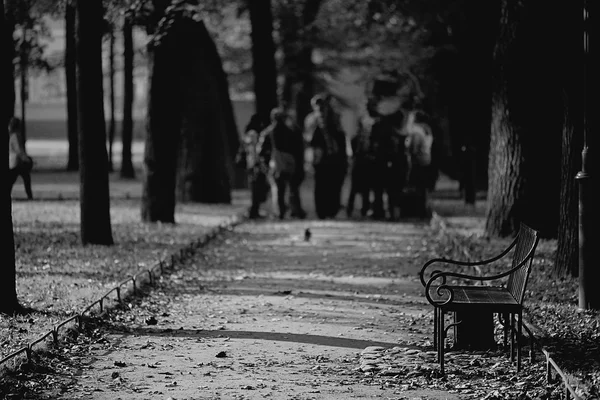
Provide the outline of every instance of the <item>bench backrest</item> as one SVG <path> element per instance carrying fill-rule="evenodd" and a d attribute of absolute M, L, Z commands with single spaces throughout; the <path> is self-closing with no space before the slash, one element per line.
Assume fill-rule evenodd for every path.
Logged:
<path fill-rule="evenodd" d="M 514 251 L 511 268 L 515 268 L 521 264 L 521 266 L 509 275 L 506 288 L 521 305 L 524 299 L 525 291 L 530 272 L 535 250 L 539 241 L 539 232 L 526 225 L 521 223 Z"/>

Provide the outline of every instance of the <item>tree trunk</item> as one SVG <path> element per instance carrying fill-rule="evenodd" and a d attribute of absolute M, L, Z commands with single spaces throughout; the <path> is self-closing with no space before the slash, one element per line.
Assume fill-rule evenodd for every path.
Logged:
<path fill-rule="evenodd" d="M 453 349 L 482 350 L 486 350 L 495 348 L 496 344 L 494 336 L 494 314 L 489 312 L 477 311 L 468 311 L 470 312 L 456 313 L 456 322 L 460 322 L 456 327 L 456 334 L 454 342 Z"/>
<path fill-rule="evenodd" d="M 149 222 L 175 223 L 175 190 L 177 159 L 177 152 L 180 139 L 181 124 L 180 120 L 181 100 L 177 85 L 172 82 L 180 73 L 180 67 L 175 61 L 179 55 L 177 49 L 177 43 L 172 39 L 172 35 L 167 35 L 159 42 L 149 43 L 148 52 L 149 72 L 147 121 L 144 160 L 145 171 L 143 185 L 141 209 L 142 221 Z"/>
<path fill-rule="evenodd" d="M 113 147 L 116 127 L 115 104 L 115 40 L 114 27 L 110 25 L 109 30 L 109 98 L 110 116 L 108 132 L 108 169 L 111 173 L 114 169 L 113 160 Z"/>
<path fill-rule="evenodd" d="M 563 20 L 563 24 L 556 25 L 560 28 L 559 40 L 555 43 L 563 56 L 558 59 L 562 72 L 557 76 L 562 77 L 560 82 L 564 92 L 564 119 L 562 140 L 560 208 L 559 215 L 557 249 L 554 264 L 554 271 L 557 276 L 577 276 L 579 272 L 579 242 L 578 238 L 579 230 L 578 216 L 579 196 L 578 184 L 575 178 L 577 174 L 581 169 L 581 150 L 583 146 L 583 93 L 584 83 L 582 77 L 583 53 L 581 49 L 582 34 L 579 28 L 581 21 L 581 9 L 578 1 L 559 7 Z"/>
<path fill-rule="evenodd" d="M 21 127 L 22 138 L 24 143 L 27 141 L 26 116 L 26 104 L 28 100 L 28 60 L 30 51 L 29 44 L 27 40 L 27 24 L 23 24 L 22 29 L 22 38 L 19 55 L 20 77 L 20 96 L 21 118 L 22 122 Z M 29 16 L 23 16 L 26 20 Z"/>
<path fill-rule="evenodd" d="M 598 86 L 598 57 L 593 55 L 598 53 L 598 24 L 600 20 L 600 4 L 596 1 L 584 0 L 585 14 L 584 31 L 585 35 L 584 80 L 583 100 L 584 118 L 583 128 L 584 144 L 581 154 L 582 167 L 577 176 L 579 191 L 579 292 L 578 305 L 580 309 L 600 310 L 600 292 L 596 286 L 600 278 L 600 269 L 598 265 L 596 252 L 600 236 L 598 232 L 599 218 L 600 214 L 596 202 L 598 198 L 596 187 L 600 174 L 600 164 L 597 159 L 599 142 L 597 138 L 598 127 L 597 104 L 594 99 Z"/>
<path fill-rule="evenodd" d="M 76 82 L 77 78 L 76 53 L 76 6 L 73 0 L 69 0 L 66 5 L 65 18 L 65 66 L 66 88 L 67 114 L 68 159 L 67 166 L 67 171 L 77 171 L 79 168 L 79 153 L 77 112 L 77 91 Z"/>
<path fill-rule="evenodd" d="M 284 64 L 282 69 L 284 73 L 284 79 L 280 102 L 286 109 L 293 109 L 296 122 L 300 128 L 304 129 L 304 119 L 311 110 L 310 100 L 315 93 L 316 85 L 314 74 L 314 64 L 312 60 L 313 47 L 310 43 L 311 26 L 317 16 L 322 0 L 307 0 L 304 5 L 300 20 L 292 8 L 280 15 L 280 32 L 284 58 Z"/>
<path fill-rule="evenodd" d="M 181 116 L 181 136 L 182 140 L 179 151 L 179 166 L 177 178 L 177 198 L 184 202 L 190 201 L 209 203 L 231 203 L 231 183 L 234 179 L 233 166 L 234 154 L 239 144 L 238 130 L 229 122 L 234 120 L 233 111 L 228 92 L 228 84 L 216 46 L 204 24 L 190 19 L 179 22 L 179 28 L 174 34 L 180 48 L 178 53 L 181 58 L 179 75 L 182 101 Z"/>
<path fill-rule="evenodd" d="M 493 79 L 492 110 L 492 123 L 491 127 L 488 195 L 488 204 L 485 230 L 487 235 L 506 237 L 517 231 L 520 222 L 525 183 L 523 149 L 522 137 L 519 133 L 520 128 L 512 113 L 509 95 L 509 84 L 515 72 L 511 70 L 511 62 L 519 65 L 522 61 L 515 58 L 513 49 L 516 40 L 515 25 L 519 23 L 519 8 L 508 4 L 511 0 L 502 0 L 500 23 L 500 30 L 494 56 L 495 68 Z"/>
<path fill-rule="evenodd" d="M 135 178 L 135 170 L 133 166 L 132 155 L 133 129 L 133 114 L 134 92 L 134 83 L 133 79 L 134 63 L 133 26 L 130 16 L 126 16 L 124 20 L 123 31 L 123 57 L 124 61 L 123 70 L 123 106 L 122 129 L 121 135 L 122 143 L 122 153 L 121 178 Z"/>
<path fill-rule="evenodd" d="M 516 233 L 520 222 L 525 222 L 541 231 L 544 237 L 555 236 L 558 222 L 560 165 L 560 140 L 562 128 L 561 102 L 554 84 L 556 70 L 550 57 L 554 58 L 552 20 L 547 13 L 547 4 L 541 1 L 526 3 L 502 0 L 500 30 L 494 54 L 492 117 L 486 233 L 491 236 L 510 236 Z"/>
<path fill-rule="evenodd" d="M 8 190 L 4 193 L 7 197 L 5 204 L 5 229 L 3 237 L 6 242 L 1 247 L 1 252 L 0 256 L 3 261 L 0 270 L 0 313 L 12 314 L 20 309 L 16 291 L 16 267 L 12 211 L 12 198 Z M 14 49 L 12 39 L 13 29 L 5 17 L 4 2 L 0 2 L 0 42 L 2 47 L 0 51 L 1 58 L 0 73 L 0 78 L 4 82 L 2 86 L 8 89 L 0 92 L 2 108 L 1 108 L 0 123 L 6 133 L 10 118 L 13 116 L 15 98 L 13 68 L 12 64 Z M 8 183 L 8 168 L 3 168 L 4 181 Z M 4 155 L 8 154 L 8 141 L 4 140 L 5 146 Z"/>
<path fill-rule="evenodd" d="M 270 121 L 270 111 L 277 106 L 277 71 L 275 59 L 275 46 L 273 38 L 273 18 L 270 0 L 247 0 L 252 28 L 251 36 L 252 40 L 252 52 L 255 100 L 256 110 L 262 121 Z"/>
<path fill-rule="evenodd" d="M 487 187 L 487 170 L 489 149 L 491 102 L 491 89 L 490 80 L 494 43 L 496 38 L 499 14 L 499 1 L 483 2 L 476 0 L 468 0 L 466 3 L 464 20 L 454 28 L 458 49 L 458 67 L 454 78 L 458 86 L 453 93 L 453 102 L 457 104 L 453 109 L 453 124 L 454 130 L 461 143 L 461 156 L 462 176 L 461 185 L 464 192 L 465 204 L 475 204 L 477 189 Z"/>
<path fill-rule="evenodd" d="M 106 147 L 106 132 L 103 105 L 102 43 L 103 11 L 102 0 L 77 1 L 77 75 L 79 119 L 80 183 L 81 239 L 83 244 L 98 244 L 109 245 L 113 244 L 110 216 L 110 202 L 108 172 L 108 157 Z"/>

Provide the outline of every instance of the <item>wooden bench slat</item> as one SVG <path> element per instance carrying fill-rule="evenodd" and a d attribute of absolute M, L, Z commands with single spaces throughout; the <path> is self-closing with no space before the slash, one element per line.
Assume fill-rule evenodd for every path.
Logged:
<path fill-rule="evenodd" d="M 450 286 L 450 287 L 454 292 L 453 304 L 480 304 L 491 305 L 496 304 L 500 306 L 504 305 L 511 306 L 519 304 L 505 288 L 497 287 L 472 287 Z M 437 293 L 437 287 L 430 287 L 430 295 L 433 300 L 442 302 L 448 298 L 443 291 L 439 296 Z"/>

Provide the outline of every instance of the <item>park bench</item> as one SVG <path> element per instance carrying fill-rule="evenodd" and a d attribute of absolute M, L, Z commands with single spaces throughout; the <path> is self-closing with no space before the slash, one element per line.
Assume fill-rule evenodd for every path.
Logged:
<path fill-rule="evenodd" d="M 434 308 L 434 346 L 437 352 L 441 375 L 444 375 L 444 353 L 447 330 L 453 327 L 456 329 L 463 321 L 457 319 L 467 319 L 471 316 L 478 318 L 483 315 L 492 315 L 497 314 L 503 327 L 505 346 L 510 332 L 510 361 L 514 362 L 515 350 L 516 346 L 517 372 L 521 369 L 521 349 L 520 342 L 523 324 L 522 316 L 525 292 L 534 254 L 539 240 L 539 232 L 521 222 L 517 235 L 508 247 L 499 254 L 486 260 L 472 262 L 439 258 L 432 259 L 425 263 L 419 274 L 421 282 L 425 289 L 425 296 Z M 481 272 L 479 276 L 456 272 L 456 267 L 475 267 Z M 455 321 L 444 328 L 444 315 L 452 313 Z M 512 255 L 511 267 L 501 267 L 511 260 Z M 492 271 L 485 274 L 486 265 Z"/>

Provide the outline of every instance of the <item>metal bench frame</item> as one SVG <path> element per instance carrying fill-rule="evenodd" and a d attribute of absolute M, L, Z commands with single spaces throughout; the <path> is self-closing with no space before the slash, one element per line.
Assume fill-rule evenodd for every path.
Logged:
<path fill-rule="evenodd" d="M 488 312 L 498 315 L 504 328 L 504 345 L 510 330 L 510 359 L 513 363 L 516 346 L 517 372 L 521 370 L 521 351 L 520 340 L 523 323 L 522 316 L 525 293 L 533 259 L 539 240 L 539 233 L 522 222 L 516 237 L 506 249 L 496 256 L 486 260 L 471 262 L 441 258 L 432 259 L 426 262 L 419 273 L 420 280 L 425 289 L 425 295 L 430 304 L 434 305 L 434 347 L 437 349 L 441 375 L 445 375 L 444 362 L 444 355 L 446 331 L 460 323 L 460 320 L 444 328 L 444 317 L 446 313 L 462 313 L 471 311 Z M 512 249 L 512 267 L 507 271 L 493 275 L 474 276 L 450 271 L 447 266 L 485 266 L 508 257 Z M 505 279 L 506 283 L 501 286 L 484 285 L 484 282 Z M 436 264 L 446 264 L 446 271 L 437 267 L 429 273 L 429 277 L 426 281 L 426 271 Z M 447 279 L 462 280 L 459 284 L 449 284 Z M 479 280 L 479 285 L 467 283 Z"/>

